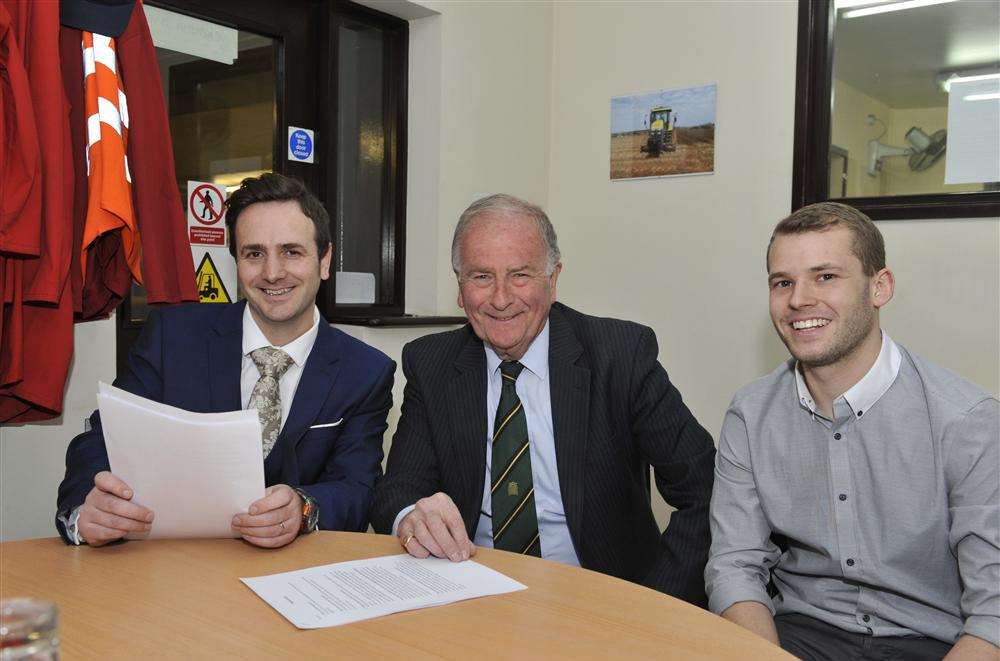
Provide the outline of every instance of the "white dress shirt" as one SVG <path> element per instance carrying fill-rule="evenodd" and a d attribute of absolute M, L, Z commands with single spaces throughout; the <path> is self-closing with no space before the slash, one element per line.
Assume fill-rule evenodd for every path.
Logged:
<path fill-rule="evenodd" d="M 551 407 L 549 369 L 549 322 L 542 329 L 519 361 L 524 367 L 516 382 L 516 391 L 524 409 L 528 431 L 536 515 L 538 523 L 542 558 L 576 566 L 580 565 L 568 528 L 562 501 L 557 466 Z M 473 540 L 477 546 L 493 548 L 491 482 L 491 466 L 492 454 L 489 450 L 502 388 L 500 369 L 501 359 L 492 348 L 484 344 L 487 364 L 487 431 L 483 441 L 487 446 L 483 496 L 479 521 Z M 400 521 L 415 508 L 411 505 L 400 512 L 394 522 L 393 533 L 397 534 Z"/>
<path fill-rule="evenodd" d="M 846 404 L 854 414 L 859 417 L 884 395 L 894 382 L 901 366 L 902 356 L 897 344 L 882 330 L 882 341 L 879 354 L 875 362 L 863 378 L 834 401 L 834 409 L 840 403 Z M 814 417 L 823 415 L 818 410 L 802 374 L 802 366 L 797 361 L 795 372 L 796 387 L 800 402 Z"/>

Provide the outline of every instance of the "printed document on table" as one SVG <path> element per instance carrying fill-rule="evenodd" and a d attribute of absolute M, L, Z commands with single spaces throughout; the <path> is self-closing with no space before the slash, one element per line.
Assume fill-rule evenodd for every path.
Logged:
<path fill-rule="evenodd" d="M 418 559 L 404 554 L 331 564 L 266 576 L 240 579 L 253 591 L 299 629 L 308 629 L 335 626 L 400 612 L 526 589 L 524 585 L 474 561 L 454 562 L 433 557 Z"/>
<path fill-rule="evenodd" d="M 231 528 L 232 516 L 247 510 L 250 504 L 265 495 L 260 423 L 255 409 L 218 413 L 194 413 L 143 398 L 104 383 L 99 383 L 98 403 L 111 471 L 134 490 L 133 501 L 154 511 L 154 519 L 150 533 L 128 535 L 129 539 L 158 538 L 237 537 Z"/>

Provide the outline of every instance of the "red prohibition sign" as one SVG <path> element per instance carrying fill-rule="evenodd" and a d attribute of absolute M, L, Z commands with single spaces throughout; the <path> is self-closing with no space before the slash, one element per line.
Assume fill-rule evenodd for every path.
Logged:
<path fill-rule="evenodd" d="M 215 225 L 222 217 L 224 201 L 216 187 L 210 184 L 201 184 L 194 189 L 189 200 L 189 208 L 192 215 L 199 223 L 206 225 Z M 200 211 L 196 206 L 200 206 Z"/>

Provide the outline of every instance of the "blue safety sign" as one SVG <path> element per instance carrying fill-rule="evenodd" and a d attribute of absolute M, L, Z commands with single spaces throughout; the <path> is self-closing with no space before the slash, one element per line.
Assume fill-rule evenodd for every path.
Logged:
<path fill-rule="evenodd" d="M 288 126 L 288 159 L 293 161 L 314 163 L 314 134 L 312 130 L 292 126 Z"/>

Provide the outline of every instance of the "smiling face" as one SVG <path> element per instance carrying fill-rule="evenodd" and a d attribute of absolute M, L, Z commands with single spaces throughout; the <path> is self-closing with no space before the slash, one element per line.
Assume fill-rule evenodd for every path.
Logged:
<path fill-rule="evenodd" d="M 547 255 L 545 246 L 536 224 L 529 218 L 502 216 L 482 216 L 475 219 L 461 238 L 458 305 L 464 309 L 477 336 L 492 347 L 503 360 L 519 360 L 545 325 L 551 305 L 556 300 L 556 282 L 562 265 L 557 263 L 551 274 L 546 274 Z"/>
<path fill-rule="evenodd" d="M 807 368 L 850 363 L 854 358 L 874 352 L 873 362 L 881 343 L 877 311 L 892 297 L 893 281 L 891 272 L 884 268 L 872 276 L 865 276 L 861 262 L 852 250 L 853 236 L 850 230 L 835 225 L 829 230 L 777 236 L 769 250 L 770 315 L 776 330 L 791 354 Z"/>
<path fill-rule="evenodd" d="M 253 203 L 240 213 L 235 228 L 237 272 L 241 292 L 246 299 L 252 316 L 268 340 L 275 346 L 284 345 L 306 332 L 313 325 L 313 308 L 320 281 L 328 278 L 332 247 L 320 258 L 317 252 L 314 226 L 308 217 L 303 214 L 297 200 Z"/>

